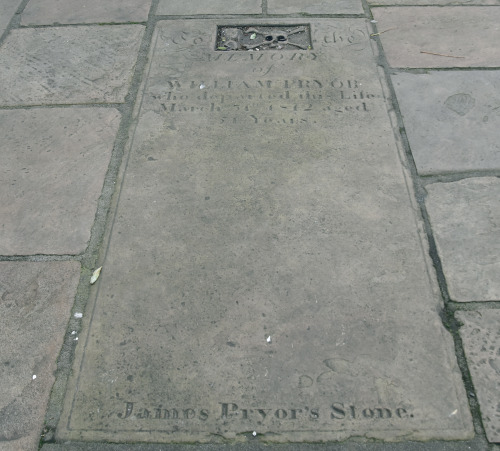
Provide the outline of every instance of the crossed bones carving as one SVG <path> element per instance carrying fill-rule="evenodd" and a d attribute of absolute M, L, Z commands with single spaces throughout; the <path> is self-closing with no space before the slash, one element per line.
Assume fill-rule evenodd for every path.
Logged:
<path fill-rule="evenodd" d="M 263 37 L 265 42 L 261 42 L 254 44 L 244 44 L 241 46 L 248 50 L 256 48 L 264 44 L 268 44 L 270 48 L 277 48 L 283 45 L 291 45 L 297 47 L 301 49 L 305 50 L 309 47 L 303 45 L 291 42 L 288 39 L 291 35 L 306 31 L 306 27 L 302 26 L 291 30 L 287 32 L 279 29 L 271 29 L 264 32 L 260 31 L 255 28 L 248 28 L 245 33 L 254 33 Z"/>

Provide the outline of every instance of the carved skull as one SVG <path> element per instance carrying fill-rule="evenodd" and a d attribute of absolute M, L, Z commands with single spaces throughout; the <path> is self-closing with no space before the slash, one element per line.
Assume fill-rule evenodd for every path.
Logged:
<path fill-rule="evenodd" d="M 298 33 L 305 31 L 305 27 L 301 26 L 291 30 L 287 31 L 280 29 L 272 29 L 267 28 L 263 31 L 259 30 L 255 28 L 248 28 L 245 33 L 254 33 L 261 36 L 262 39 L 263 40 L 257 43 L 248 45 L 244 45 L 245 48 L 252 49 L 264 45 L 268 46 L 270 48 L 276 48 L 280 49 L 283 46 L 288 44 L 302 49 L 306 49 L 307 47 L 289 41 L 289 36 Z"/>
<path fill-rule="evenodd" d="M 288 42 L 288 34 L 283 32 L 282 30 L 278 30 L 278 31 L 271 30 L 264 34 L 263 35 L 264 41 L 269 44 L 269 47 L 276 47 L 287 44 Z"/>

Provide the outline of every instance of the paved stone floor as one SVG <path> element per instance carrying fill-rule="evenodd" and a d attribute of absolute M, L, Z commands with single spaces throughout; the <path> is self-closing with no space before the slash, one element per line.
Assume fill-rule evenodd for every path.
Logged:
<path fill-rule="evenodd" d="M 125 1 L 0 0 L 0 450 L 265 450 L 491 450 L 500 448 L 500 25 L 500 5 L 497 0 L 375 0 Z M 92 272 L 102 266 L 100 278 L 91 284 Z"/>

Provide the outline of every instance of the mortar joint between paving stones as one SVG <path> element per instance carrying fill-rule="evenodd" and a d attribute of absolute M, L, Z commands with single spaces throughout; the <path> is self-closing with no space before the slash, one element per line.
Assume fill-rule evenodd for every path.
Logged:
<path fill-rule="evenodd" d="M 39 262 L 62 261 L 77 261 L 82 262 L 83 254 L 74 255 L 70 254 L 34 254 L 30 255 L 0 255 L 0 261 L 7 261 L 16 262 L 20 261 L 31 262 Z"/>
<path fill-rule="evenodd" d="M 424 189 L 428 185 L 436 183 L 451 183 L 470 178 L 485 177 L 493 177 L 500 178 L 500 171 L 496 170 L 476 170 L 472 171 L 468 171 L 449 173 L 428 175 L 419 177 Z"/>
<path fill-rule="evenodd" d="M 461 302 L 460 302 L 450 300 L 448 304 L 448 309 L 454 313 L 460 311 L 476 311 L 479 313 L 486 310 L 493 310 L 500 309 L 500 300 L 486 301 Z"/>
<path fill-rule="evenodd" d="M 128 135 L 143 73 L 146 65 L 155 23 L 154 11 L 155 11 L 159 0 L 153 0 L 134 70 L 132 81 L 124 103 L 119 107 L 122 115 L 107 172 L 105 177 L 101 196 L 99 198 L 94 223 L 92 227 L 89 243 L 86 250 L 79 258 L 82 266 L 80 280 L 78 285 L 70 321 L 66 330 L 63 345 L 57 361 L 56 377 L 47 406 L 44 427 L 44 435 L 40 441 L 40 447 L 44 443 L 53 443 L 55 439 L 55 431 L 61 415 L 63 401 L 72 367 L 77 342 L 72 335 L 72 331 L 80 332 L 82 325 L 82 320 L 74 317 L 75 312 L 90 314 L 86 310 L 91 294 L 90 278 L 98 260 L 103 257 L 105 249 L 101 249 L 101 245 L 104 240 L 108 221 L 112 220 L 111 207 L 114 197 L 119 195 L 119 187 L 117 181 L 128 141 Z"/>
<path fill-rule="evenodd" d="M 453 337 L 455 345 L 455 351 L 459 367 L 462 373 L 462 377 L 470 407 L 475 431 L 479 435 L 486 438 L 485 428 L 484 427 L 480 410 L 480 407 L 477 396 L 477 392 L 474 386 L 468 363 L 466 357 L 462 340 L 459 332 L 460 328 L 463 324 L 455 318 L 454 312 L 447 308 L 446 307 L 443 321 Z"/>
<path fill-rule="evenodd" d="M 370 5 L 369 5 L 367 0 L 361 0 L 361 4 L 364 12 L 364 16 L 369 20 L 373 20 L 373 16 L 371 12 Z M 372 24 L 373 26 L 373 23 Z"/>
<path fill-rule="evenodd" d="M 390 96 L 387 100 L 391 101 L 397 118 L 397 128 L 394 132 L 399 132 L 406 160 L 406 165 L 409 171 L 421 217 L 424 225 L 424 229 L 428 242 L 428 251 L 434 267 L 444 307 L 438 312 L 443 324 L 454 340 L 455 353 L 466 391 L 475 431 L 482 439 L 486 440 L 486 435 L 482 420 L 476 393 L 472 380 L 463 345 L 459 332 L 460 326 L 454 315 L 454 309 L 450 307 L 451 300 L 441 260 L 439 256 L 430 220 L 425 203 L 427 193 L 423 180 L 418 173 L 409 142 L 393 83 L 390 75 L 394 69 L 390 67 L 384 52 L 380 38 L 373 37 L 376 41 L 378 52 L 378 62 L 383 69 Z M 373 27 L 377 29 L 376 22 Z"/>
<path fill-rule="evenodd" d="M 21 17 L 21 15 L 30 0 L 23 0 L 20 4 L 16 12 L 0 37 L 0 46 L 2 45 L 4 41 L 7 37 L 10 32 L 10 30 L 14 29 L 19 28 Z"/>
<path fill-rule="evenodd" d="M 389 74 L 394 75 L 400 73 L 423 74 L 427 74 L 430 72 L 463 72 L 486 71 L 492 71 L 492 72 L 500 70 L 500 66 L 486 67 L 478 66 L 473 67 L 441 67 L 419 68 L 408 68 L 404 67 L 400 68 L 394 67 L 389 68 Z"/>
<path fill-rule="evenodd" d="M 386 58 L 384 52 L 380 39 L 374 39 L 378 52 L 378 62 L 385 74 L 385 81 L 389 90 L 390 98 L 386 100 L 391 102 L 397 119 L 397 124 L 394 124 L 394 132 L 398 133 L 404 150 L 404 155 L 406 159 L 405 165 L 409 171 L 415 194 L 416 199 L 424 225 L 424 229 L 428 239 L 429 245 L 429 253 L 435 269 L 441 293 L 445 306 L 450 298 L 440 258 L 438 254 L 437 249 L 425 203 L 426 191 L 420 180 L 409 142 L 407 136 L 400 109 L 393 84 L 389 72 L 390 68 Z M 372 26 L 377 30 L 376 24 Z"/>

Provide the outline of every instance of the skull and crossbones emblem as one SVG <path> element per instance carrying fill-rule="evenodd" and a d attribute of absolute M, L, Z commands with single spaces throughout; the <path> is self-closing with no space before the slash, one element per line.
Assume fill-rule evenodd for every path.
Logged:
<path fill-rule="evenodd" d="M 291 29 L 285 29 L 269 27 L 249 27 L 245 29 L 233 28 L 225 28 L 223 35 L 223 46 L 228 50 L 260 50 L 271 49 L 279 50 L 288 46 L 295 47 L 306 51 L 310 47 L 290 39 L 291 36 L 306 32 L 306 26 L 299 26 Z"/>
<path fill-rule="evenodd" d="M 259 46 L 266 45 L 270 48 L 280 49 L 286 45 L 291 45 L 305 50 L 308 47 L 301 44 L 295 43 L 289 40 L 289 36 L 306 31 L 304 25 L 287 31 L 279 29 L 269 28 L 262 31 L 255 28 L 249 28 L 245 30 L 246 34 L 251 33 L 260 36 L 261 38 L 260 42 L 253 44 L 244 44 L 243 47 L 247 49 L 253 49 Z"/>

